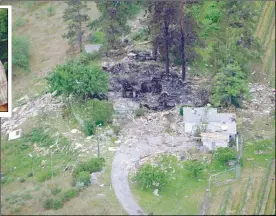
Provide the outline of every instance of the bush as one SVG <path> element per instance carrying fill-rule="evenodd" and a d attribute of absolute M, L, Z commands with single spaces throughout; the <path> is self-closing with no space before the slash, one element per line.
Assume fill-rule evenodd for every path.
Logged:
<path fill-rule="evenodd" d="M 132 37 L 133 40 L 138 41 L 145 41 L 149 40 L 149 31 L 147 29 L 143 28 L 139 28 L 138 31 L 136 31 Z"/>
<path fill-rule="evenodd" d="M 69 201 L 71 199 L 79 195 L 79 192 L 75 189 L 70 189 L 66 191 L 63 195 L 61 199 L 63 202 Z"/>
<path fill-rule="evenodd" d="M 73 183 L 72 181 L 73 186 L 76 186 L 78 184 L 83 184 L 86 188 L 89 184 L 90 182 L 90 173 L 87 171 L 82 171 L 80 172 L 76 173 L 78 174 L 73 175 Z"/>
<path fill-rule="evenodd" d="M 36 180 L 39 182 L 43 182 L 47 180 L 51 179 L 52 175 L 52 173 L 50 169 L 46 170 L 44 170 L 36 175 Z M 53 173 L 53 176 L 56 176 L 57 174 L 57 173 L 55 170 Z"/>
<path fill-rule="evenodd" d="M 118 136 L 121 129 L 119 125 L 112 125 L 112 129 L 116 136 Z"/>
<path fill-rule="evenodd" d="M 13 49 L 12 50 L 12 54 L 13 58 L 12 59 L 12 65 L 15 67 L 20 68 L 26 71 L 29 71 L 29 62 L 30 52 L 29 54 L 30 47 L 30 43 L 28 38 L 27 37 L 23 37 L 13 36 L 12 41 L 12 45 Z"/>
<path fill-rule="evenodd" d="M 182 117 L 183 115 L 184 109 L 183 105 L 180 109 L 180 112 L 179 112 Z"/>
<path fill-rule="evenodd" d="M 71 94 L 79 98 L 86 99 L 88 94 L 103 93 L 107 92 L 108 88 L 108 74 L 102 70 L 100 66 L 94 65 L 84 65 L 79 61 L 75 60 L 71 60 L 61 65 L 57 65 L 57 66 L 50 75 L 46 78 L 50 85 L 50 92 L 56 92 L 55 96 L 63 95 L 67 97 Z"/>
<path fill-rule="evenodd" d="M 61 192 L 61 188 L 57 186 L 54 187 L 50 189 L 52 194 L 52 195 L 56 195 L 60 193 Z"/>
<path fill-rule="evenodd" d="M 90 121 L 86 121 L 84 122 L 84 126 L 83 130 L 86 136 L 90 136 L 94 134 L 95 134 L 96 129 L 96 125 L 92 122 Z"/>
<path fill-rule="evenodd" d="M 100 123 L 103 125 L 105 125 L 107 123 L 112 123 L 113 107 L 112 103 L 105 101 L 101 101 L 97 99 L 92 99 L 94 100 L 88 100 L 85 108 L 87 113 L 89 113 L 90 117 L 95 123 L 96 124 Z"/>
<path fill-rule="evenodd" d="M 49 198 L 45 200 L 43 204 L 44 209 L 57 209 L 55 210 L 62 208 L 63 206 L 63 202 L 59 201 L 61 200 L 57 200 Z"/>
<path fill-rule="evenodd" d="M 20 17 L 21 18 L 18 18 L 15 22 L 15 27 L 18 28 L 24 25 L 25 24 L 25 20 L 24 19 Z"/>
<path fill-rule="evenodd" d="M 96 52 L 90 53 L 83 52 L 78 56 L 77 61 L 78 61 L 82 64 L 87 65 L 91 62 L 97 60 L 101 58 L 101 56 L 100 52 Z"/>
<path fill-rule="evenodd" d="M 48 16 L 53 16 L 55 13 L 55 8 L 51 6 L 47 8 L 47 12 Z"/>
<path fill-rule="evenodd" d="M 24 183 L 26 181 L 25 178 L 21 178 L 19 179 L 20 183 Z"/>
<path fill-rule="evenodd" d="M 92 42 L 90 43 L 99 44 L 103 44 L 104 42 L 104 33 L 102 32 L 94 32 L 91 36 L 90 41 Z"/>
<path fill-rule="evenodd" d="M 137 117 L 144 116 L 145 112 L 144 109 L 140 108 L 136 110 L 135 113 L 136 118 Z"/>
<path fill-rule="evenodd" d="M 229 147 L 218 147 L 215 151 L 213 155 L 216 160 L 224 164 L 231 160 L 236 159 L 236 153 L 234 149 Z"/>
<path fill-rule="evenodd" d="M 101 171 L 104 165 L 105 160 L 102 158 L 91 158 L 89 161 L 85 162 L 83 162 L 77 165 L 77 166 L 74 170 L 72 174 L 73 177 L 75 177 L 81 172 L 87 172 L 89 173 Z"/>
<path fill-rule="evenodd" d="M 30 133 L 26 136 L 27 140 L 28 140 L 33 143 L 37 143 L 39 147 L 48 147 L 54 144 L 55 142 L 54 138 L 52 138 L 46 131 L 45 133 L 45 129 L 41 128 L 35 128 L 33 129 L 32 129 L 31 133 Z"/>
<path fill-rule="evenodd" d="M 195 160 L 189 160 L 184 162 L 184 167 L 185 169 L 193 174 L 193 177 L 197 178 L 203 170 L 204 169 L 204 165 L 199 161 Z"/>
<path fill-rule="evenodd" d="M 158 187 L 159 189 L 166 185 L 168 181 L 168 176 L 160 167 L 149 165 L 151 164 L 145 164 L 139 169 L 136 175 L 136 179 L 138 183 L 143 189 L 146 188 L 154 188 Z"/>

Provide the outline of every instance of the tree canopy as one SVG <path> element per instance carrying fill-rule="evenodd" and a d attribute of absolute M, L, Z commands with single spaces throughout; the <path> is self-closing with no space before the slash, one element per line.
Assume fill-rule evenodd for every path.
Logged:
<path fill-rule="evenodd" d="M 63 64 L 57 65 L 53 72 L 46 78 L 49 82 L 51 92 L 56 92 L 55 94 L 56 96 L 63 95 L 67 97 L 71 94 L 77 97 L 82 98 L 86 98 L 87 94 L 102 93 L 107 92 L 108 88 L 108 76 L 99 66 L 93 65 L 85 65 L 80 62 L 76 60 L 70 60 Z"/>

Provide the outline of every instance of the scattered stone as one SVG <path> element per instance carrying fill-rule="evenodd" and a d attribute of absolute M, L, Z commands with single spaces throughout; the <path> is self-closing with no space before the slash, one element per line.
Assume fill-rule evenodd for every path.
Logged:
<path fill-rule="evenodd" d="M 118 150 L 118 148 L 116 147 L 108 147 L 108 151 L 113 151 L 114 152 Z"/>
<path fill-rule="evenodd" d="M 107 195 L 99 193 L 98 192 L 97 196 L 104 197 Z"/>
<path fill-rule="evenodd" d="M 100 184 L 100 187 L 104 187 L 105 185 L 104 184 Z"/>
<path fill-rule="evenodd" d="M 121 145 L 121 140 L 116 140 L 114 143 L 119 145 L 120 143 Z"/>
<path fill-rule="evenodd" d="M 159 196 L 158 191 L 158 189 L 155 189 L 153 193 L 155 196 Z"/>
<path fill-rule="evenodd" d="M 80 131 L 76 129 L 72 129 L 70 132 L 74 134 L 77 133 L 82 133 Z"/>

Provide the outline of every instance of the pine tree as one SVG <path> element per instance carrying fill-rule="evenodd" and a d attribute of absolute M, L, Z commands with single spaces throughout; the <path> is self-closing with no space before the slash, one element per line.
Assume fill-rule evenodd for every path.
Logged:
<path fill-rule="evenodd" d="M 70 0 L 66 2 L 68 6 L 65 10 L 64 13 L 63 17 L 64 21 L 68 23 L 68 31 L 67 33 L 63 35 L 63 37 L 69 39 L 69 44 L 74 44 L 75 42 L 78 46 L 78 51 L 81 52 L 82 48 L 83 38 L 85 23 L 89 20 L 89 16 L 85 13 L 90 9 L 87 7 L 87 3 L 80 0 Z"/>
<path fill-rule="evenodd" d="M 127 24 L 128 19 L 133 16 L 133 10 L 136 3 L 129 1 L 121 1 L 101 0 L 93 0 L 96 2 L 98 10 L 101 12 L 101 16 L 99 19 L 92 22 L 89 25 L 92 30 L 99 28 L 103 28 L 105 40 L 105 45 L 106 51 L 120 47 L 120 37 L 124 34 L 129 32 L 130 28 Z"/>

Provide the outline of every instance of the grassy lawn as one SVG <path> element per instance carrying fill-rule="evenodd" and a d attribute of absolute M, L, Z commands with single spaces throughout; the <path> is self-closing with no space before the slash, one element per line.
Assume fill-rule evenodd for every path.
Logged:
<path fill-rule="evenodd" d="M 267 178 L 268 166 L 274 157 L 275 146 L 272 141 L 257 141 L 245 143 L 241 173 L 241 177 L 236 181 L 218 186 L 212 183 L 211 190 L 211 197 L 208 212 L 210 214 L 237 214 L 243 212 L 254 213 L 258 203 L 263 203 L 264 197 L 263 193 L 267 184 Z M 153 195 L 153 189 L 142 189 L 140 185 L 134 180 L 134 174 L 130 174 L 131 189 L 134 196 L 139 204 L 145 212 L 164 215 L 169 214 L 183 214 L 194 215 L 199 214 L 200 208 L 204 197 L 205 191 L 207 187 L 209 174 L 217 173 L 230 168 L 222 165 L 214 159 L 210 165 L 206 165 L 204 170 L 198 179 L 194 178 L 183 166 L 183 162 L 179 161 L 175 156 L 170 156 L 170 161 L 168 165 L 175 170 L 171 175 L 169 182 L 159 192 L 159 196 Z M 223 173 L 214 178 L 212 182 L 224 182 L 230 179 L 235 179 L 235 170 Z M 274 197 L 270 191 L 268 205 L 271 212 L 271 203 Z M 262 149 L 263 154 L 255 154 L 256 149 Z"/>
<path fill-rule="evenodd" d="M 199 213 L 201 204 L 204 198 L 205 190 L 207 187 L 209 174 L 219 172 L 229 168 L 230 167 L 225 166 L 221 166 L 216 160 L 211 165 L 205 166 L 204 170 L 198 179 L 194 178 L 183 166 L 183 162 L 178 160 L 175 156 L 170 156 L 171 163 L 167 164 L 175 170 L 171 175 L 170 179 L 167 185 L 165 185 L 159 193 L 159 196 L 155 196 L 153 193 L 153 189 L 141 189 L 139 185 L 136 182 L 130 185 L 133 194 L 137 201 L 143 209 L 145 211 L 149 213 L 166 215 L 167 214 L 182 214 L 195 215 Z M 133 179 L 133 173 L 130 177 L 130 179 Z M 211 155 L 208 155 L 207 158 L 210 159 Z M 203 156 L 201 154 L 201 159 Z"/>

